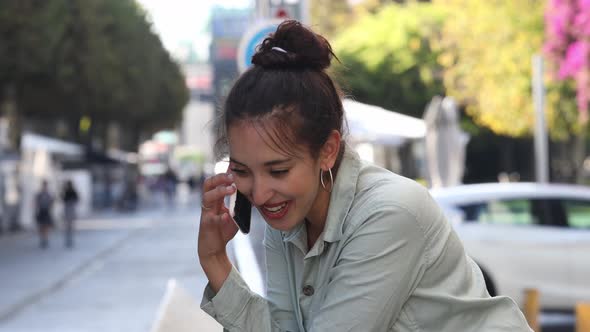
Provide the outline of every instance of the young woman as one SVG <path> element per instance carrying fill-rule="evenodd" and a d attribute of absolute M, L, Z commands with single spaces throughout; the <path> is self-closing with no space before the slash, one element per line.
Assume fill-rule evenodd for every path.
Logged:
<path fill-rule="evenodd" d="M 76 207 L 79 199 L 78 194 L 71 180 L 67 180 L 64 186 L 61 197 L 63 201 L 64 205 L 64 215 L 65 246 L 68 248 L 73 248 L 74 244 L 74 233 L 75 229 L 74 224 L 76 216 Z"/>
<path fill-rule="evenodd" d="M 201 307 L 229 331 L 529 331 L 526 321 L 514 302 L 506 297 L 490 297 L 486 290 L 481 271 L 466 254 L 458 238 L 424 187 L 410 180 L 363 162 L 343 141 L 343 109 L 339 89 L 325 71 L 334 55 L 327 41 L 295 21 L 285 21 L 261 46 L 252 59 L 254 66 L 240 77 L 228 95 L 223 113 L 224 134 L 221 141 L 227 143 L 230 159 L 229 172 L 209 178 L 204 182 L 198 248 L 200 263 L 209 281 Z M 223 199 L 237 190 L 244 194 L 267 222 L 265 238 L 267 278 L 267 300 L 250 291 L 228 258 L 225 246 L 238 232 Z"/>
<path fill-rule="evenodd" d="M 35 195 L 36 211 L 35 216 L 38 228 L 39 237 L 40 241 L 40 248 L 45 249 L 49 246 L 49 233 L 50 229 L 54 226 L 53 222 L 52 211 L 51 212 L 54 199 L 48 188 L 48 182 L 44 179 L 41 184 L 41 188 L 39 192 Z"/>

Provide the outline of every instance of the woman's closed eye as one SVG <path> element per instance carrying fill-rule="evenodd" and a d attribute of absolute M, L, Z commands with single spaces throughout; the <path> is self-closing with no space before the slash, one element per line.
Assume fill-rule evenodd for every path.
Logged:
<path fill-rule="evenodd" d="M 282 176 L 286 175 L 289 171 L 289 169 L 282 169 L 278 170 L 271 170 L 270 173 L 274 176 Z"/>
<path fill-rule="evenodd" d="M 239 176 L 245 176 L 247 173 L 247 171 L 243 169 L 232 168 L 229 170 Z"/>

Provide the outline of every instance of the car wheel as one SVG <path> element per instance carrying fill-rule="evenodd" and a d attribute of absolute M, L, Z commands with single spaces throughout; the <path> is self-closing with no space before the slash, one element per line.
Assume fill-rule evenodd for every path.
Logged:
<path fill-rule="evenodd" d="M 489 275 L 486 270 L 479 268 L 481 269 L 484 279 L 484 281 L 486 285 L 486 287 L 490 296 L 495 297 L 497 294 L 496 288 L 494 284 L 494 283 Z"/>

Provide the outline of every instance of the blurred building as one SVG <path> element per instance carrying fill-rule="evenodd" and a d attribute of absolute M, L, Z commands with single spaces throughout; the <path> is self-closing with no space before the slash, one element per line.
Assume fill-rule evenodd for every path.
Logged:
<path fill-rule="evenodd" d="M 191 158 L 176 158 L 177 161 L 184 160 L 192 160 L 200 162 L 189 162 L 195 165 L 178 165 L 184 168 L 192 168 L 197 169 L 191 175 L 199 176 L 203 160 L 211 160 L 213 154 L 214 136 L 213 127 L 215 115 L 215 107 L 213 101 L 213 73 L 212 66 L 208 63 L 202 63 L 198 64 L 185 64 L 183 67 L 186 77 L 187 84 L 191 96 L 189 102 L 185 108 L 179 134 L 179 146 L 183 152 L 183 157 L 186 157 L 187 151 L 191 151 Z"/>
<path fill-rule="evenodd" d="M 238 69 L 236 60 L 239 43 L 242 36 L 254 18 L 254 11 L 250 8 L 240 8 L 242 9 L 220 7 L 219 6 L 212 8 L 211 17 L 211 28 L 212 40 L 210 48 L 210 62 L 212 66 L 213 76 L 213 96 L 217 107 L 229 91 L 233 82 L 238 77 Z"/>

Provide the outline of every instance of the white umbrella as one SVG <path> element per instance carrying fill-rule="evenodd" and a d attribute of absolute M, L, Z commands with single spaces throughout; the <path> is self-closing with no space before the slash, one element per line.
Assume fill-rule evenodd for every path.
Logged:
<path fill-rule="evenodd" d="M 459 116 L 456 103 L 452 98 L 448 97 L 443 98 L 439 96 L 435 96 L 428 105 L 423 117 L 427 127 L 426 138 L 426 157 L 430 182 L 432 188 L 445 187 L 457 185 L 461 184 L 464 171 L 465 155 L 465 149 L 466 145 L 469 140 L 469 136 L 459 128 Z"/>
<path fill-rule="evenodd" d="M 377 106 L 362 103 L 348 99 L 343 99 L 343 105 L 350 132 L 351 139 L 356 142 L 374 143 L 391 146 L 398 146 L 408 139 L 414 139 L 423 138 L 426 133 L 426 127 L 423 120 L 387 110 Z"/>

